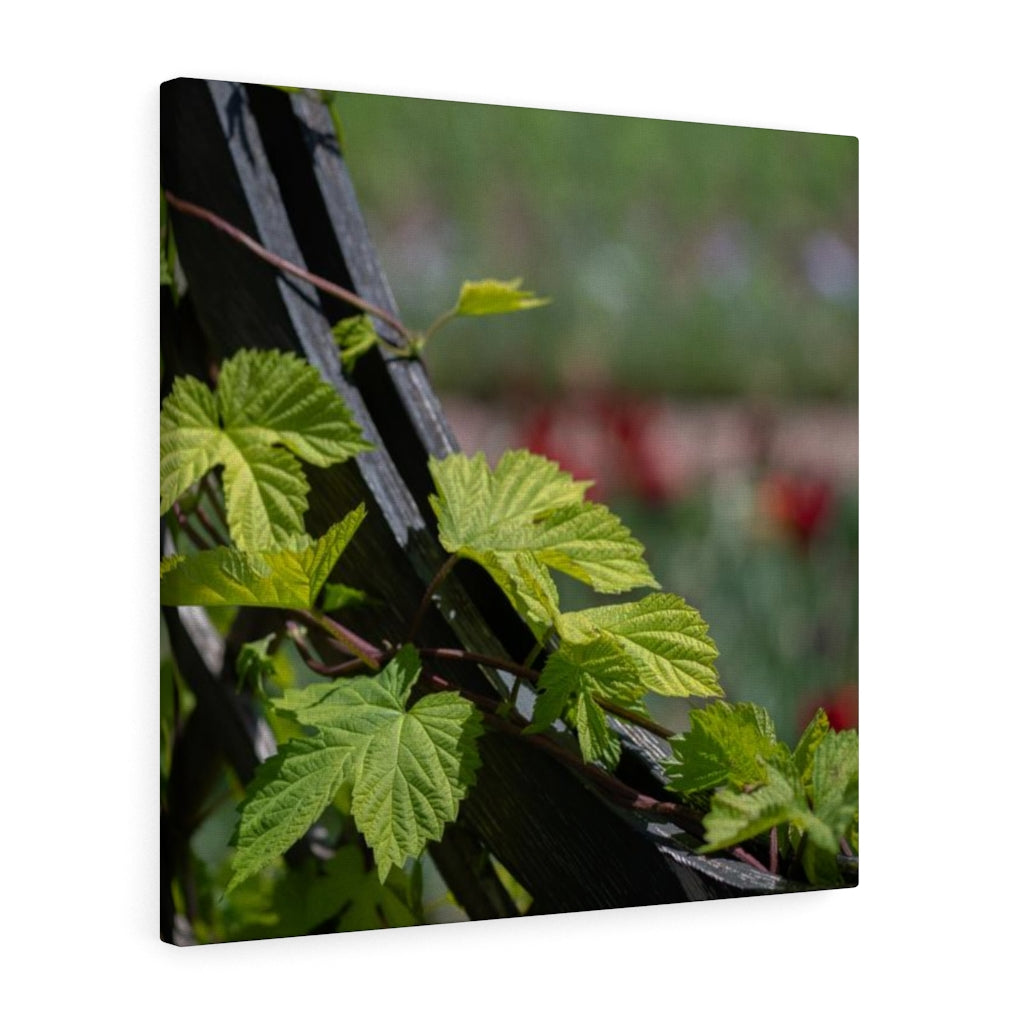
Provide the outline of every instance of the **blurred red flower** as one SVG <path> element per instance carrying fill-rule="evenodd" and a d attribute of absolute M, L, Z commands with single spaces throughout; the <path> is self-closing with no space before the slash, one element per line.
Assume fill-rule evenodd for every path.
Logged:
<path fill-rule="evenodd" d="M 810 698 L 803 705 L 800 717 L 800 726 L 801 732 L 811 720 L 819 707 L 825 710 L 832 728 L 838 731 L 858 728 L 858 683 L 849 683 L 828 694 Z"/>
<path fill-rule="evenodd" d="M 806 547 L 815 536 L 819 535 L 826 524 L 832 508 L 834 496 L 832 488 L 828 482 L 818 479 L 799 478 L 791 474 L 776 473 L 764 478 L 760 490 L 761 505 L 771 522 L 798 542 L 802 547 Z"/>

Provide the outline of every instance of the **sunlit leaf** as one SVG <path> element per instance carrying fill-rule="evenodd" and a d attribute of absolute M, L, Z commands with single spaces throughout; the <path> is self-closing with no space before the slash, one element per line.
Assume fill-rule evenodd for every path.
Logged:
<path fill-rule="evenodd" d="M 539 307 L 550 303 L 550 298 L 536 298 L 533 292 L 520 290 L 522 278 L 506 281 L 489 279 L 477 281 L 468 281 L 463 283 L 455 310 L 457 316 L 477 316 L 509 313 Z"/>
<path fill-rule="evenodd" d="M 214 466 L 222 465 L 228 525 L 233 543 L 242 550 L 269 551 L 296 534 L 302 534 L 309 486 L 299 459 L 324 468 L 372 447 L 364 439 L 342 400 L 311 366 L 291 354 L 272 351 L 242 351 L 224 362 L 220 372 L 216 396 L 202 383 L 191 377 L 178 378 L 161 411 L 161 515 Z"/>

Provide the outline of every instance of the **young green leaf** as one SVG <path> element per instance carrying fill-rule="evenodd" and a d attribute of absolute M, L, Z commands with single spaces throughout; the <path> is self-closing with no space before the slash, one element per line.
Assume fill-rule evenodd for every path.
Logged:
<path fill-rule="evenodd" d="M 345 774 L 352 783 L 352 813 L 356 824 L 373 850 L 382 881 L 392 865 L 401 866 L 408 856 L 419 856 L 428 841 L 442 837 L 444 826 L 457 816 L 459 804 L 472 783 L 478 763 L 475 740 L 483 732 L 479 714 L 469 701 L 455 693 L 430 694 L 405 711 L 411 689 L 420 671 L 419 659 L 413 647 L 405 646 L 377 677 L 356 677 L 339 684 L 316 684 L 301 691 L 290 691 L 276 706 L 303 724 L 315 728 L 331 744 L 343 743 L 355 752 Z"/>
<path fill-rule="evenodd" d="M 471 459 L 459 453 L 442 460 L 430 459 L 429 467 L 438 493 L 429 497 L 439 524 L 439 539 L 446 550 L 481 563 L 522 612 L 523 594 L 528 594 L 529 618 L 536 631 L 544 626 L 541 618 L 545 596 L 557 597 L 544 567 L 556 569 L 583 581 L 601 592 L 615 592 L 642 585 L 657 586 L 643 557 L 643 547 L 606 507 L 581 500 L 589 483 L 575 481 L 554 463 L 527 451 L 507 452 L 492 473 L 480 453 Z"/>
<path fill-rule="evenodd" d="M 556 626 L 563 639 L 576 642 L 599 636 L 614 638 L 639 672 L 645 689 L 667 696 L 722 696 L 715 664 L 718 649 L 708 634 L 708 627 L 698 612 L 675 594 L 652 594 L 637 602 L 605 606 L 558 616 Z"/>
<path fill-rule="evenodd" d="M 815 751 L 811 775 L 811 798 L 816 816 L 828 826 L 837 840 L 848 831 L 857 812 L 859 780 L 858 755 L 858 734 L 852 730 L 840 732 L 828 732 Z"/>
<path fill-rule="evenodd" d="M 621 747 L 618 737 L 610 730 L 605 713 L 595 701 L 590 692 L 582 691 L 578 696 L 576 705 L 570 720 L 577 730 L 581 752 L 586 762 L 600 762 L 610 769 L 614 769 L 621 755 Z"/>
<path fill-rule="evenodd" d="M 683 795 L 710 789 L 727 783 L 736 788 L 763 785 L 769 779 L 769 766 L 786 767 L 793 761 L 788 748 L 776 740 L 774 726 L 764 708 L 748 703 L 730 704 L 720 700 L 690 713 L 691 728 L 687 734 L 671 738 L 670 743 L 674 757 L 664 765 L 669 780 L 668 787 Z"/>
<path fill-rule="evenodd" d="M 456 316 L 477 316 L 509 313 L 539 307 L 549 303 L 551 299 L 535 297 L 534 293 L 520 290 L 522 278 L 506 281 L 490 279 L 478 281 L 467 281 L 462 286 L 457 304 L 454 311 Z"/>
<path fill-rule="evenodd" d="M 810 786 L 815 751 L 830 731 L 830 724 L 825 709 L 819 708 L 805 729 L 794 749 L 794 761 L 801 776 L 801 780 L 805 786 Z"/>
<path fill-rule="evenodd" d="M 248 685 L 257 689 L 264 679 L 273 679 L 276 673 L 273 657 L 269 649 L 278 637 L 272 633 L 259 640 L 251 641 L 241 645 L 236 660 L 236 675 L 240 686 Z"/>
<path fill-rule="evenodd" d="M 252 552 L 220 547 L 185 557 L 166 558 L 161 565 L 160 600 L 163 605 L 248 606 L 311 610 L 332 569 L 366 515 L 365 507 L 360 505 L 315 541 L 306 536 L 288 538 L 288 546 L 266 551 Z"/>
<path fill-rule="evenodd" d="M 372 447 L 362 437 L 345 404 L 314 368 L 291 354 L 272 351 L 241 351 L 222 364 L 216 396 L 202 383 L 191 377 L 178 378 L 161 411 L 161 515 L 214 466 L 223 465 L 228 524 L 233 542 L 242 550 L 265 551 L 287 541 L 288 536 L 302 533 L 308 484 L 299 459 L 323 468 Z"/>
<path fill-rule="evenodd" d="M 747 791 L 725 788 L 718 790 L 712 798 L 710 811 L 703 819 L 706 842 L 699 850 L 703 853 L 712 852 L 741 843 L 775 827 L 792 821 L 805 829 L 812 817 L 795 772 L 781 770 L 772 765 L 765 765 L 766 783 L 753 790 Z"/>
<path fill-rule="evenodd" d="M 549 515 L 558 508 L 580 504 L 591 481 L 576 481 L 555 462 L 524 450 L 505 451 L 493 472 L 480 452 L 471 458 L 459 453 L 451 455 L 442 460 L 430 457 L 429 467 L 437 492 L 430 500 L 438 519 L 441 540 L 448 551 L 464 548 L 485 548 L 489 539 L 507 529 L 525 528 Z"/>
<path fill-rule="evenodd" d="M 364 314 L 339 320 L 332 328 L 332 335 L 340 350 L 342 363 L 346 371 L 351 371 L 361 355 L 377 345 L 379 340 L 369 316 Z"/>
<path fill-rule="evenodd" d="M 345 743 L 330 743 L 322 736 L 292 740 L 261 765 L 248 788 L 248 793 L 240 808 L 241 815 L 232 840 L 237 849 L 233 862 L 233 874 L 226 891 L 229 893 L 247 878 L 263 869 L 292 846 L 315 823 L 331 801 L 344 780 L 344 769 L 353 747 Z"/>
<path fill-rule="evenodd" d="M 600 760 L 612 766 L 617 760 L 613 740 L 603 712 L 594 698 L 603 698 L 617 705 L 631 705 L 646 689 L 633 664 L 614 640 L 607 637 L 600 637 L 581 644 L 564 643 L 547 660 L 538 682 L 538 695 L 533 712 L 533 721 L 526 731 L 538 732 L 548 727 L 563 714 L 576 728 L 585 760 Z"/>
<path fill-rule="evenodd" d="M 775 738 L 774 727 L 764 709 L 747 703 L 731 707 L 721 702 L 691 714 L 691 733 L 670 740 L 676 759 L 665 765 L 670 787 L 683 795 L 719 786 L 711 798 L 710 810 L 703 820 L 707 840 L 700 852 L 711 852 L 744 842 L 777 826 L 788 826 L 788 845 L 797 851 L 806 877 L 815 885 L 836 885 L 842 883 L 836 858 L 840 839 L 851 832 L 857 815 L 857 733 L 820 732 L 823 714 L 815 717 L 798 746 L 799 758 Z"/>
<path fill-rule="evenodd" d="M 330 612 L 346 608 L 364 608 L 379 603 L 378 599 L 373 598 L 366 592 L 360 589 L 351 587 L 345 584 L 328 582 L 323 587 L 320 597 L 320 606 L 322 611 Z"/>

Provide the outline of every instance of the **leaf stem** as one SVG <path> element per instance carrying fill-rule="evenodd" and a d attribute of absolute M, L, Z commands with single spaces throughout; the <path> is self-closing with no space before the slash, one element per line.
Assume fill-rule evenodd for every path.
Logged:
<path fill-rule="evenodd" d="M 773 874 L 778 874 L 779 859 L 778 826 L 773 826 L 770 831 L 769 838 L 769 872 Z"/>
<path fill-rule="evenodd" d="M 208 541 L 201 536 L 194 528 L 181 508 L 179 502 L 173 502 L 173 509 L 177 523 L 196 548 L 201 551 L 208 550 L 210 546 Z"/>
<path fill-rule="evenodd" d="M 224 547 L 230 547 L 230 542 L 225 538 L 216 525 L 211 521 L 202 508 L 197 505 L 195 509 L 196 516 L 207 532 L 215 544 Z"/>
<path fill-rule="evenodd" d="M 202 478 L 200 482 L 200 488 L 207 496 L 214 512 L 225 532 L 230 536 L 230 528 L 227 521 L 225 508 L 220 494 L 212 482 L 210 473 L 206 473 Z"/>
<path fill-rule="evenodd" d="M 413 642 L 421 624 L 432 597 L 456 564 L 460 556 L 456 553 L 449 556 L 430 582 L 416 611 L 406 638 L 407 643 Z"/>
<path fill-rule="evenodd" d="M 326 677 L 335 678 L 347 675 L 354 670 L 365 666 L 365 662 L 361 659 L 357 658 L 333 665 L 328 665 L 317 658 L 306 642 L 301 629 L 296 622 L 288 621 L 286 625 L 286 629 L 303 661 L 311 670 Z"/>
<path fill-rule="evenodd" d="M 381 650 L 363 638 L 348 629 L 324 613 L 314 610 L 297 611 L 298 615 L 308 622 L 319 627 L 346 652 L 354 655 L 374 672 L 380 671 Z"/>
<path fill-rule="evenodd" d="M 522 676 L 517 676 L 508 695 L 507 702 L 507 707 L 512 710 L 516 710 L 518 695 L 522 682 Z"/>
<path fill-rule="evenodd" d="M 383 309 L 367 301 L 351 291 L 303 268 L 271 252 L 250 236 L 211 211 L 197 204 L 178 198 L 165 188 L 164 193 L 167 203 L 180 212 L 205 221 L 247 248 L 261 259 L 280 270 L 311 284 L 320 290 L 336 297 L 360 309 L 395 329 L 404 340 L 411 343 L 412 333 L 395 317 Z"/>
<path fill-rule="evenodd" d="M 744 850 L 740 846 L 730 847 L 728 851 L 737 859 L 764 873 L 772 873 L 758 859 Z"/>
<path fill-rule="evenodd" d="M 482 695 L 457 688 L 437 674 L 425 674 L 423 678 L 437 688 L 457 691 L 479 707 L 487 723 L 495 729 L 518 737 L 586 776 L 620 804 L 643 813 L 655 814 L 668 818 L 699 840 L 705 838 L 701 815 L 683 804 L 657 800 L 636 790 L 596 765 L 582 761 L 579 756 L 545 735 L 523 732 L 529 724 L 512 707 L 507 718 L 501 715 L 501 703 Z"/>
<path fill-rule="evenodd" d="M 527 668 L 531 667 L 538 656 L 544 649 L 549 639 L 555 631 L 554 625 L 548 627 L 545 633 L 535 644 L 522 665 Z"/>
<path fill-rule="evenodd" d="M 433 335 L 449 322 L 456 318 L 458 314 L 456 308 L 452 308 L 438 316 L 422 335 L 421 347 L 427 343 Z"/>
<path fill-rule="evenodd" d="M 536 682 L 540 676 L 538 672 L 502 658 L 455 648 L 419 648 L 419 654 L 423 657 L 447 660 L 467 661 L 500 669 L 516 676 Z"/>

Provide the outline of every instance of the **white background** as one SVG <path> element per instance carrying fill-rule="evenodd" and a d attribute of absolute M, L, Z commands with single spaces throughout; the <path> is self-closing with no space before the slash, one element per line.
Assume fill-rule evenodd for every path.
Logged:
<path fill-rule="evenodd" d="M 761 3 L 584 5 L 366 4 L 364 16 L 339 3 L 180 3 L 55 5 L 7 12 L 1 45 L 4 368 L 0 381 L 4 466 L 2 845 L 3 998 L 7 1019 L 142 1021 L 299 1018 L 468 1019 L 648 1016 L 718 1020 L 859 1020 L 875 1011 L 990 1021 L 1015 1015 L 1011 973 L 1019 960 L 1020 786 L 1020 477 L 1021 209 L 1019 36 L 1004 3 L 976 2 L 956 19 L 934 4 Z M 857 135 L 861 154 L 861 688 L 863 873 L 856 891 L 184 950 L 157 941 L 157 316 L 158 82 L 178 75 L 289 84 Z"/>

